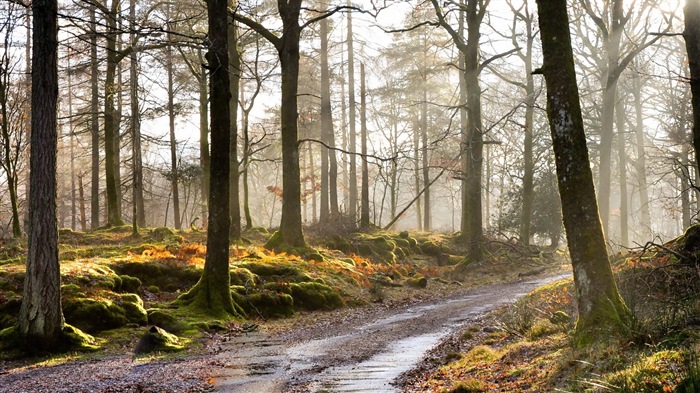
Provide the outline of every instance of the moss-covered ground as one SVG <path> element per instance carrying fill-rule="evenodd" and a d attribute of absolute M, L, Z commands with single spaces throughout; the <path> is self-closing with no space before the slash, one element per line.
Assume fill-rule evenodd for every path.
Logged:
<path fill-rule="evenodd" d="M 700 227 L 692 227 L 685 235 L 662 246 L 649 245 L 645 250 L 615 256 L 613 265 L 619 288 L 635 317 L 621 334 L 582 348 L 576 347 L 573 333 L 576 317 L 576 305 L 572 280 L 563 280 L 538 289 L 511 306 L 505 307 L 493 313 L 484 321 L 469 327 L 437 356 L 430 371 L 414 376 L 412 389 L 416 391 L 445 392 L 550 392 L 700 392 L 700 278 L 699 241 Z"/>
<path fill-rule="evenodd" d="M 556 255 L 518 247 L 503 242 L 486 245 L 488 261 L 477 264 L 464 260 L 464 250 L 457 239 L 447 235 L 400 232 L 371 232 L 308 236 L 310 246 L 299 250 L 273 251 L 261 246 L 273 235 L 259 228 L 245 233 L 246 241 L 230 246 L 231 295 L 246 315 L 244 320 L 220 320 L 178 305 L 177 298 L 195 284 L 201 275 L 206 255 L 206 233 L 195 231 L 177 231 L 167 228 L 142 229 L 137 237 L 132 236 L 131 227 L 124 226 L 85 233 L 62 229 L 59 234 L 63 311 L 67 323 L 94 337 L 101 351 L 76 356 L 102 356 L 126 351 L 135 353 L 193 351 L 204 346 L 208 333 L 241 329 L 252 324 L 267 324 L 275 320 L 276 326 L 319 312 L 345 307 L 358 307 L 375 302 L 399 302 L 412 297 L 427 297 L 467 287 L 517 279 L 543 268 L 556 269 L 561 267 L 561 259 Z M 20 308 L 26 254 L 25 245 L 20 241 L 0 242 L 0 330 L 14 325 Z M 16 355 L 6 351 L 0 357 Z"/>

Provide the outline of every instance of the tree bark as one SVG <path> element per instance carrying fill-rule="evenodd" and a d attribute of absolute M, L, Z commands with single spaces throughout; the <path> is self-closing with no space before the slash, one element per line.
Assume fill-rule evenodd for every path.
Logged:
<path fill-rule="evenodd" d="M 229 204 L 231 219 L 229 235 L 231 239 L 237 241 L 241 239 L 241 220 L 239 184 L 238 137 L 238 122 L 239 86 L 241 75 L 241 57 L 238 47 L 238 34 L 236 23 L 232 21 L 228 28 L 228 50 L 230 62 L 229 66 L 231 95 L 229 107 L 230 113 L 230 132 L 231 136 L 230 145 L 230 185 Z M 232 9 L 235 9 L 236 4 L 236 0 L 230 0 Z"/>
<path fill-rule="evenodd" d="M 200 280 L 189 292 L 181 296 L 181 300 L 192 307 L 205 310 L 214 315 L 231 316 L 240 316 L 241 312 L 232 299 L 230 289 L 229 258 L 229 231 L 230 227 L 229 204 L 229 185 L 230 163 L 229 151 L 230 145 L 230 85 L 228 43 L 228 0 L 207 0 L 210 47 L 206 55 L 210 77 L 210 88 L 211 96 L 210 105 L 212 146 L 211 151 L 211 178 L 217 180 L 210 185 L 209 206 L 209 223 L 207 239 L 207 250 L 204 269 Z"/>
<path fill-rule="evenodd" d="M 693 145 L 695 152 L 696 169 L 700 170 L 700 0 L 686 0 L 686 4 L 684 8 L 685 22 L 685 30 L 683 34 L 685 40 L 688 57 L 690 73 L 690 83 L 692 96 L 693 120 L 692 132 L 693 138 Z"/>
<path fill-rule="evenodd" d="M 572 263 L 579 314 L 576 328 L 581 344 L 593 337 L 604 337 L 632 317 L 619 294 L 606 252 L 606 244 L 599 217 L 578 94 L 566 4 L 566 0 L 537 0 L 544 61 L 543 70 L 547 86 L 547 109 L 554 149 L 563 216 Z"/>
<path fill-rule="evenodd" d="M 117 160 L 118 138 L 118 127 L 117 112 L 115 108 L 115 97 L 118 93 L 118 87 L 115 82 L 116 78 L 117 59 L 118 55 L 116 47 L 117 37 L 117 16 L 119 0 L 112 0 L 110 11 L 105 17 L 107 29 L 106 36 L 106 63 L 105 86 L 104 121 L 105 135 L 105 172 L 107 203 L 107 212 L 108 226 L 119 226 L 123 224 L 119 207 L 119 186 L 116 173 L 119 165 Z"/>
<path fill-rule="evenodd" d="M 32 95 L 32 121 L 31 144 L 29 212 L 29 231 L 27 265 L 24 283 L 23 296 L 18 323 L 20 333 L 33 347 L 43 349 L 54 349 L 60 345 L 64 320 L 61 307 L 60 278 L 58 255 L 58 231 L 56 217 L 57 104 L 58 89 L 57 58 L 58 39 L 57 0 L 33 0 L 32 5 L 33 14 Z"/>
<path fill-rule="evenodd" d="M 91 140 L 91 228 L 94 229 L 98 228 L 100 219 L 99 182 L 100 177 L 99 168 L 100 156 L 99 152 L 100 146 L 99 115 L 99 110 L 98 75 L 99 71 L 97 53 L 97 35 L 96 6 L 91 3 L 89 7 L 90 19 L 90 50 L 91 80 L 90 84 L 91 92 L 91 118 L 90 122 Z"/>
<path fill-rule="evenodd" d="M 208 97 L 207 84 L 206 69 L 202 66 L 201 73 L 198 78 L 199 92 L 199 102 L 200 138 L 200 164 L 202 171 L 201 196 L 201 203 L 202 226 L 206 228 L 208 221 L 207 217 L 208 213 L 208 200 L 210 184 L 210 160 L 208 110 Z M 198 58 L 203 62 L 202 50 L 198 48 Z"/>
<path fill-rule="evenodd" d="M 625 122 L 625 112 L 624 114 L 625 104 L 620 97 L 616 105 L 616 125 L 618 136 L 618 142 L 617 146 L 618 152 L 619 179 L 620 185 L 620 245 L 623 247 L 628 247 L 630 243 L 629 240 L 629 213 L 628 202 L 627 179 L 627 164 L 626 141 L 624 126 Z"/>
<path fill-rule="evenodd" d="M 646 167 L 646 158 L 644 138 L 643 112 L 641 100 L 641 93 L 642 85 L 641 76 L 633 79 L 633 86 L 632 93 L 634 97 L 636 122 L 635 125 L 635 133 L 637 156 L 635 163 L 635 169 L 639 191 L 641 215 L 641 232 L 643 239 L 651 239 L 651 223 L 649 201 Z"/>
<path fill-rule="evenodd" d="M 322 159 L 321 192 L 322 199 L 321 208 L 321 221 L 336 217 L 337 218 L 339 213 L 338 200 L 337 177 L 338 173 L 337 162 L 335 151 L 335 138 L 332 113 L 330 86 L 330 70 L 328 62 L 328 43 L 329 39 L 328 24 L 328 19 L 322 19 L 320 23 L 321 48 L 320 52 L 321 60 L 321 125 L 322 139 L 329 148 L 322 148 Z M 324 187 L 326 191 L 324 194 Z"/>
<path fill-rule="evenodd" d="M 361 171 L 362 175 L 361 210 L 360 227 L 364 228 L 368 228 L 370 224 L 369 193 L 368 164 L 367 159 L 368 149 L 367 118 L 366 111 L 367 107 L 366 100 L 366 82 L 364 62 L 360 64 L 361 84 L 360 88 L 361 92 L 361 106 L 360 110 L 361 120 L 361 141 L 362 163 Z"/>
<path fill-rule="evenodd" d="M 143 227 L 146 226 L 145 212 L 143 192 L 143 177 L 141 149 L 141 119 L 140 115 L 138 91 L 139 86 L 138 81 L 138 62 L 136 50 L 130 54 L 130 97 L 132 152 L 133 209 L 134 217 L 133 216 L 134 231 L 137 232 L 137 226 Z M 132 46 L 136 45 L 136 27 L 135 18 L 136 0 L 130 0 L 131 35 L 130 40 Z"/>
<path fill-rule="evenodd" d="M 177 142 L 175 134 L 175 123 L 174 88 L 172 37 L 168 33 L 168 45 L 166 49 L 166 68 L 168 85 L 167 90 L 168 104 L 167 102 L 169 124 L 170 150 L 170 172 L 171 192 L 173 201 L 174 223 L 175 229 L 180 230 L 182 226 L 181 219 L 181 215 L 179 191 L 179 181 L 177 149 Z M 170 5 L 168 7 L 168 19 L 172 19 Z M 168 30 L 174 28 L 168 22 Z"/>
<path fill-rule="evenodd" d="M 422 149 L 421 154 L 422 158 L 423 186 L 425 189 L 423 200 L 424 204 L 423 215 L 423 231 L 431 231 L 431 210 L 430 206 L 431 202 L 431 196 L 429 184 L 430 180 L 428 138 L 427 86 L 427 70 L 424 62 L 422 86 L 421 121 L 420 127 L 421 129 L 421 141 Z M 427 40 L 424 40 L 424 52 L 427 52 Z"/>
<path fill-rule="evenodd" d="M 356 115 L 355 88 L 353 34 L 352 13 L 347 13 L 347 38 L 348 68 L 348 90 L 349 100 L 348 104 L 349 116 L 349 125 L 348 130 L 349 134 L 348 143 L 349 143 L 348 150 L 350 154 L 349 173 L 349 208 L 348 213 L 353 220 L 357 220 L 357 204 L 358 200 L 357 179 L 356 146 Z M 347 0 L 347 6 L 351 5 L 350 0 Z"/>

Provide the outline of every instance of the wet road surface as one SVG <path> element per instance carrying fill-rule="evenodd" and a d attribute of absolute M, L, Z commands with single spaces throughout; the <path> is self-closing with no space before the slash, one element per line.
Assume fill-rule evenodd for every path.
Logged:
<path fill-rule="evenodd" d="M 313 339 L 302 340 L 271 336 L 262 331 L 236 337 L 224 344 L 218 360 L 224 366 L 215 372 L 216 390 L 220 392 L 250 393 L 339 392 L 395 393 L 401 390 L 392 384 L 401 374 L 416 366 L 430 350 L 452 333 L 499 306 L 513 302 L 537 287 L 554 280 L 567 277 L 563 275 L 484 287 L 437 301 L 433 301 L 375 314 L 355 321 L 340 321 L 310 335 Z M 305 332 L 294 332 L 299 336 Z"/>

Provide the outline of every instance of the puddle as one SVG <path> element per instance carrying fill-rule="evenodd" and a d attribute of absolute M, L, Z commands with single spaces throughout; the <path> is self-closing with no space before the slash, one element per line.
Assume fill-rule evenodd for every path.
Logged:
<path fill-rule="evenodd" d="M 451 331 L 445 330 L 440 332 L 411 337 L 390 344 L 385 350 L 365 361 L 341 367 L 335 367 L 325 370 L 314 378 L 315 382 L 311 384 L 310 391 L 347 392 L 359 392 L 392 393 L 399 391 L 391 383 L 401 374 L 409 370 L 418 364 L 428 350 L 436 346 Z"/>

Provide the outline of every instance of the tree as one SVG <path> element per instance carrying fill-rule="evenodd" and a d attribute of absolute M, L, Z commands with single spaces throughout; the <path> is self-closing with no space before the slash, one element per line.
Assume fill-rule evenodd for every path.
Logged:
<path fill-rule="evenodd" d="M 239 88 L 241 76 L 241 57 L 238 47 L 238 33 L 235 20 L 228 27 L 228 50 L 230 62 L 229 66 L 230 80 L 230 88 L 231 92 L 229 105 L 230 115 L 230 158 L 229 205 L 231 219 L 229 236 L 232 240 L 241 240 L 241 219 L 239 189 L 239 179 L 238 142 L 238 122 Z M 236 0 L 232 0 L 231 8 L 235 8 Z"/>
<path fill-rule="evenodd" d="M 364 63 L 360 63 L 360 68 L 360 93 L 361 105 L 360 109 L 361 121 L 361 151 L 362 155 L 361 174 L 361 184 L 362 188 L 361 195 L 361 209 L 360 226 L 363 228 L 368 228 L 370 224 L 369 203 L 369 181 L 367 155 L 367 146 L 368 142 L 367 127 L 367 118 L 366 89 L 365 70 Z"/>
<path fill-rule="evenodd" d="M 0 22 L 0 33 L 4 33 L 3 42 L 4 50 L 0 56 L 0 145 L 2 149 L 0 153 L 0 164 L 6 175 L 12 215 L 12 237 L 17 238 L 22 236 L 20 221 L 18 193 L 20 154 L 25 146 L 23 131 L 25 124 L 24 114 L 25 104 L 24 95 L 28 92 L 21 88 L 19 83 L 11 77 L 19 61 L 13 57 L 9 48 L 12 47 L 13 33 L 22 15 L 16 11 L 17 5 L 10 3 L 7 12 L 6 18 Z"/>
<path fill-rule="evenodd" d="M 540 31 L 544 60 L 542 69 L 547 87 L 547 111 L 553 143 L 565 230 L 571 256 L 578 303 L 579 317 L 576 328 L 582 339 L 602 333 L 631 318 L 630 313 L 619 294 L 607 255 L 605 240 L 599 216 L 583 125 L 568 22 L 566 0 L 537 0 Z"/>
<path fill-rule="evenodd" d="M 686 47 L 690 72 L 690 82 L 692 97 L 692 104 L 693 120 L 692 137 L 695 154 L 696 168 L 700 169 L 700 0 L 686 0 L 686 4 L 684 9 L 685 21 L 685 30 L 683 34 L 686 43 Z"/>
<path fill-rule="evenodd" d="M 58 11 L 57 0 L 33 0 L 32 5 L 33 14 L 32 91 L 32 116 L 30 178 L 28 251 L 22 302 L 18 321 L 20 334 L 37 347 L 43 349 L 54 349 L 60 345 L 64 321 L 61 307 L 60 276 L 58 257 L 58 229 L 56 213 L 57 184 L 56 180 L 58 75 L 57 68 L 58 29 L 57 16 Z"/>
<path fill-rule="evenodd" d="M 278 11 L 282 21 L 282 34 L 278 36 L 258 22 L 234 11 L 234 18 L 252 29 L 270 42 L 277 50 L 281 66 L 281 106 L 280 113 L 282 148 L 283 181 L 282 194 L 282 214 L 279 232 L 268 242 L 268 246 L 276 246 L 282 244 L 293 247 L 298 247 L 306 245 L 302 229 L 301 208 L 301 189 L 299 160 L 298 127 L 297 123 L 298 111 L 297 99 L 300 55 L 299 47 L 302 30 L 311 24 L 330 16 L 333 12 L 327 12 L 300 24 L 300 16 L 303 0 L 290 0 L 285 2 L 280 0 L 277 4 Z"/>
<path fill-rule="evenodd" d="M 207 0 L 207 8 L 210 46 L 206 55 L 210 77 L 211 163 L 210 177 L 217 180 L 210 183 L 209 198 L 209 223 L 207 239 L 207 250 L 204 269 L 198 283 L 185 294 L 179 299 L 195 308 L 201 308 L 215 315 L 240 316 L 241 312 L 232 299 L 230 289 L 229 260 L 229 231 L 230 227 L 229 204 L 229 185 L 230 163 L 229 157 L 230 139 L 230 97 L 231 91 L 229 69 L 227 0 Z"/>
<path fill-rule="evenodd" d="M 328 45 L 329 37 L 328 26 L 329 22 L 327 18 L 320 21 L 320 29 L 321 47 L 320 51 L 321 61 L 321 135 L 322 142 L 328 147 L 322 148 L 321 201 L 320 221 L 327 221 L 333 218 L 337 218 L 339 213 L 338 201 L 337 174 L 338 171 L 335 150 L 335 135 L 334 135 L 330 87 L 330 71 L 328 61 Z"/>

